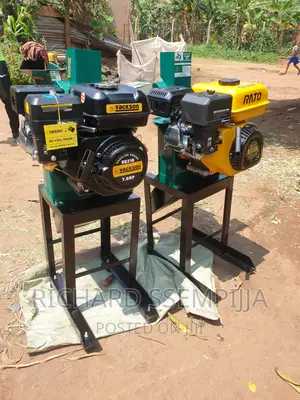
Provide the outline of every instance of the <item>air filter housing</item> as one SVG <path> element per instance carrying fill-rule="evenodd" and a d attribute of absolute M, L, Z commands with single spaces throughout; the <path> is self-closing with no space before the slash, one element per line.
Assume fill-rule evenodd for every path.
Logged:
<path fill-rule="evenodd" d="M 175 87 L 159 88 L 160 89 L 154 88 L 149 92 L 148 97 L 150 103 L 151 113 L 154 115 L 166 118 L 169 118 L 176 108 L 180 107 L 181 101 L 185 95 L 189 93 L 193 93 L 193 90 L 189 88 L 177 86 L 173 86 Z"/>
<path fill-rule="evenodd" d="M 124 128 L 129 128 L 146 126 L 150 112 L 149 104 L 146 95 L 142 92 L 133 87 L 126 85 L 94 83 L 92 84 L 84 84 L 71 86 L 70 93 L 80 98 L 83 108 L 86 124 L 90 126 L 95 127 L 100 130 L 104 130 Z"/>

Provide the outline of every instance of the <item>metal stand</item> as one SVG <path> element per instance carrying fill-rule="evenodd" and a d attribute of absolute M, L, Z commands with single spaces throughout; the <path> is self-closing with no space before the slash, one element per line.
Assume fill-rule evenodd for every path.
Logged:
<path fill-rule="evenodd" d="M 139 226 L 140 198 L 133 194 L 125 200 L 109 204 L 100 204 L 94 201 L 85 201 L 72 204 L 72 208 L 65 205 L 56 207 L 49 199 L 43 185 L 39 185 L 39 190 L 46 258 L 48 265 L 49 274 L 60 295 L 65 303 L 70 315 L 80 332 L 83 346 L 87 351 L 96 347 L 101 348 L 88 324 L 77 306 L 76 299 L 76 279 L 89 274 L 104 270 L 109 270 L 125 289 L 131 289 L 127 291 L 139 306 L 142 314 L 148 323 L 154 322 L 158 317 L 152 301 L 147 293 L 136 280 L 136 272 Z M 76 273 L 75 238 L 91 234 L 101 231 L 101 255 L 102 265 L 92 270 Z M 132 212 L 130 251 L 129 258 L 119 261 L 111 251 L 111 230 L 110 217 Z M 50 215 L 50 208 L 58 215 L 62 222 L 62 230 L 61 239 L 53 240 Z M 62 251 L 63 275 L 64 279 L 56 272 L 54 252 L 54 244 L 62 242 Z M 96 229 L 81 233 L 75 234 L 75 226 L 91 222 L 101 220 L 101 228 Z M 129 272 L 123 265 L 129 262 Z"/>
<path fill-rule="evenodd" d="M 255 267 L 251 259 L 246 255 L 228 246 L 228 241 L 232 198 L 234 178 L 216 175 L 201 180 L 197 180 L 193 186 L 183 190 L 177 190 L 162 183 L 153 174 L 147 174 L 144 180 L 147 225 L 148 247 L 151 253 L 164 258 L 164 257 L 154 250 L 153 225 L 154 225 L 181 211 L 180 260 L 179 266 L 180 270 L 191 278 L 191 252 L 193 248 L 200 244 L 213 252 L 225 260 L 230 262 L 248 273 L 254 272 Z M 193 227 L 193 218 L 194 204 L 225 189 L 225 199 L 222 229 L 209 235 Z M 179 200 L 182 200 L 182 207 L 175 210 L 153 221 L 152 214 Z M 214 238 L 221 233 L 221 241 Z M 151 193 L 151 186 L 155 187 Z"/>

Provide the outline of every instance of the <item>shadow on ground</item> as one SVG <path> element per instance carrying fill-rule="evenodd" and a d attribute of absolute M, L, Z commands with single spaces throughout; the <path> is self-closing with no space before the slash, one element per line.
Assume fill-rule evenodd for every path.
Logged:
<path fill-rule="evenodd" d="M 3 144 L 7 144 L 13 147 L 17 147 L 18 145 L 13 139 L 12 137 L 9 137 L 5 140 L 0 141 L 0 145 Z"/>
<path fill-rule="evenodd" d="M 271 100 L 271 103 L 268 108 L 267 112 L 263 115 L 252 120 L 258 127 L 264 135 L 266 139 L 265 142 L 265 146 L 273 145 L 280 146 L 290 150 L 298 150 L 300 147 L 300 94 L 299 99 L 293 100 Z"/>

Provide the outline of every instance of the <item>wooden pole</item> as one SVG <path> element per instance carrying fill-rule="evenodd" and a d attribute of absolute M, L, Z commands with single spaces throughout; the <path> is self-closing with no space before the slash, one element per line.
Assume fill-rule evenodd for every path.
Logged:
<path fill-rule="evenodd" d="M 174 31 L 175 19 L 176 18 L 172 17 L 172 21 L 171 36 L 171 42 L 175 41 L 174 40 Z"/>
<path fill-rule="evenodd" d="M 140 64 L 141 65 L 142 65 L 138 52 L 134 43 L 132 42 L 131 44 L 135 51 L 137 57 Z"/>
<path fill-rule="evenodd" d="M 67 49 L 71 47 L 71 42 L 70 27 L 70 23 L 69 6 L 69 0 L 64 0 L 65 10 L 65 44 Z"/>
<path fill-rule="evenodd" d="M 295 39 L 297 42 L 298 44 L 300 41 L 300 22 L 298 25 L 296 37 Z"/>

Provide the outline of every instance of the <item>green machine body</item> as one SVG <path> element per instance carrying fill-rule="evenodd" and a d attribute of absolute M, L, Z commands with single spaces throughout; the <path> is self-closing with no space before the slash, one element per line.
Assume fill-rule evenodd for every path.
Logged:
<path fill-rule="evenodd" d="M 180 190 L 183 186 L 187 186 L 189 183 L 193 185 L 194 175 L 189 172 L 186 167 L 187 161 L 181 158 L 170 148 L 166 148 L 165 143 L 165 134 L 171 122 L 170 118 L 157 117 L 153 120 L 158 129 L 158 161 L 159 165 L 158 172 L 158 178 L 161 183 L 165 184 L 170 187 Z"/>
<path fill-rule="evenodd" d="M 57 169 L 50 171 L 43 169 L 44 181 L 44 189 L 45 193 L 53 205 L 58 206 L 76 201 L 90 198 L 94 196 L 89 193 L 81 192 L 72 188 L 72 184 L 69 178 L 62 172 Z"/>
<path fill-rule="evenodd" d="M 70 85 L 93 83 L 100 83 L 102 79 L 102 54 L 100 51 L 92 50 L 87 50 L 75 48 L 71 48 L 66 50 L 67 77 L 68 81 Z"/>
<path fill-rule="evenodd" d="M 64 79 L 63 76 L 65 69 L 59 67 L 56 63 L 50 62 L 47 70 L 35 69 L 29 70 L 25 70 L 21 68 L 22 72 L 31 76 L 34 82 L 39 85 L 53 85 L 62 89 L 65 93 L 69 93 L 70 87 L 77 84 L 100 83 L 102 79 L 102 54 L 100 51 L 71 48 L 66 50 L 66 76 Z"/>
<path fill-rule="evenodd" d="M 161 88 L 173 86 L 178 86 L 190 88 L 191 86 L 191 78 L 192 52 L 161 52 L 160 55 L 160 73 L 162 81 L 154 83 L 153 86 L 155 88 Z"/>
<path fill-rule="evenodd" d="M 36 84 L 49 85 L 54 85 L 60 87 L 59 83 L 61 80 L 61 74 L 65 70 L 61 68 L 56 64 L 52 62 L 49 62 L 48 68 L 47 70 L 35 69 L 30 70 L 22 69 L 22 65 L 20 70 L 24 73 L 25 73 L 31 77 Z"/>

